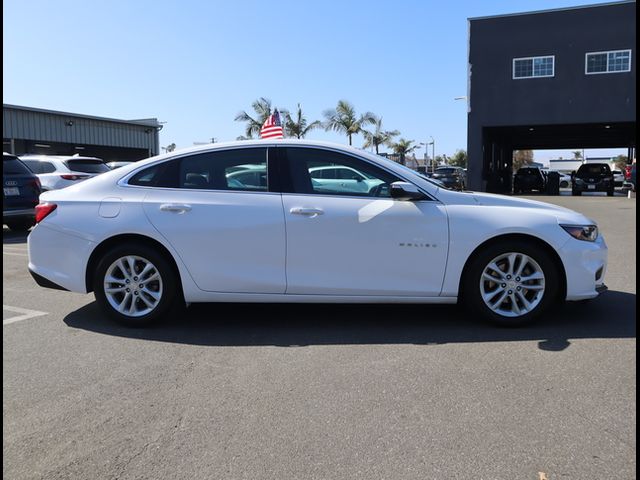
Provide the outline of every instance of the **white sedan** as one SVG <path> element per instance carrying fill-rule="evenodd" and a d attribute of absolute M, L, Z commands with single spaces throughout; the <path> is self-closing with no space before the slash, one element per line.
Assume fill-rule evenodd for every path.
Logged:
<path fill-rule="evenodd" d="M 594 222 L 579 213 L 541 202 L 482 193 L 447 191 L 406 167 L 361 150 L 332 144 L 287 139 L 237 142 L 176 151 L 126 166 L 65 189 L 43 193 L 36 214 L 38 223 L 29 236 L 29 269 L 39 285 L 84 293 L 93 291 L 100 306 L 116 320 L 129 325 L 149 324 L 168 312 L 173 305 L 200 302 L 292 302 L 429 303 L 452 304 L 461 300 L 475 313 L 502 324 L 518 326 L 538 316 L 558 301 L 590 299 L 603 292 L 608 249 Z M 321 166 L 344 166 L 377 181 L 378 185 L 367 192 L 330 191 L 328 184 L 318 190 L 311 173 Z M 249 166 L 266 170 L 268 182 L 245 184 L 232 174 Z"/>

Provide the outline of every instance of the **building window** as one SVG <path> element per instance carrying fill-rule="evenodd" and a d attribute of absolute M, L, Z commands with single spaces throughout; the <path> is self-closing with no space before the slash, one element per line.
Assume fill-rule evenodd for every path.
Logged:
<path fill-rule="evenodd" d="M 585 70 L 585 74 L 615 73 L 622 72 L 629 72 L 631 69 L 631 50 L 620 50 L 616 51 L 592 52 L 586 54 Z"/>
<path fill-rule="evenodd" d="M 513 79 L 518 79 L 542 77 L 554 77 L 554 56 L 545 56 L 543 57 L 537 57 L 519 58 L 513 59 Z"/>

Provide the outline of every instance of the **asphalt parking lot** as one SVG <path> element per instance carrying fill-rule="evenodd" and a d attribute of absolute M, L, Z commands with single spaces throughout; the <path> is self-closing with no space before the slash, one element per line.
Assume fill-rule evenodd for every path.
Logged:
<path fill-rule="evenodd" d="M 636 434 L 636 201 L 619 196 L 536 197 L 586 213 L 598 222 L 611 251 L 606 282 L 611 290 L 592 302 L 565 305 L 529 328 L 512 330 L 490 327 L 454 306 L 272 305 L 203 305 L 190 307 L 183 315 L 152 329 L 126 329 L 109 322 L 97 309 L 91 296 L 38 288 L 27 273 L 26 236 L 3 231 L 3 478 L 236 479 L 624 479 L 635 478 Z"/>

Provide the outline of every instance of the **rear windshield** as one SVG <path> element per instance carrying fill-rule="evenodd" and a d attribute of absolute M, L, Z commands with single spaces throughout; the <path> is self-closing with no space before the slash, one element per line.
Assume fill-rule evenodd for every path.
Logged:
<path fill-rule="evenodd" d="M 3 158 L 3 174 L 16 175 L 32 174 L 31 170 L 19 160 L 16 158 Z"/>
<path fill-rule="evenodd" d="M 86 173 L 102 173 L 110 171 L 109 167 L 103 162 L 99 160 L 81 159 L 76 160 L 67 160 L 65 163 L 68 168 L 72 171 Z"/>
<path fill-rule="evenodd" d="M 453 174 L 457 172 L 457 170 L 452 168 L 439 168 L 435 170 L 435 173 L 440 174 Z"/>
<path fill-rule="evenodd" d="M 578 171 L 579 174 L 593 175 L 608 174 L 612 172 L 607 164 L 583 164 Z"/>

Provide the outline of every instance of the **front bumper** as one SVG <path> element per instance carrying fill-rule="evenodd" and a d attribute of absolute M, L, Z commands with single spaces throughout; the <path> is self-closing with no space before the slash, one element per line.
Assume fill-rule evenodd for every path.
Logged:
<path fill-rule="evenodd" d="M 594 298 L 607 289 L 604 283 L 604 278 L 606 273 L 608 254 L 608 250 L 604 237 L 600 236 L 595 242 L 588 242 L 570 238 L 558 252 L 564 264 L 567 283 L 567 290 L 566 301 L 576 301 Z"/>
<path fill-rule="evenodd" d="M 586 192 L 607 192 L 614 188 L 614 182 L 606 183 L 605 182 L 589 183 L 585 182 L 581 183 L 574 182 L 573 189 L 577 191 Z"/>

